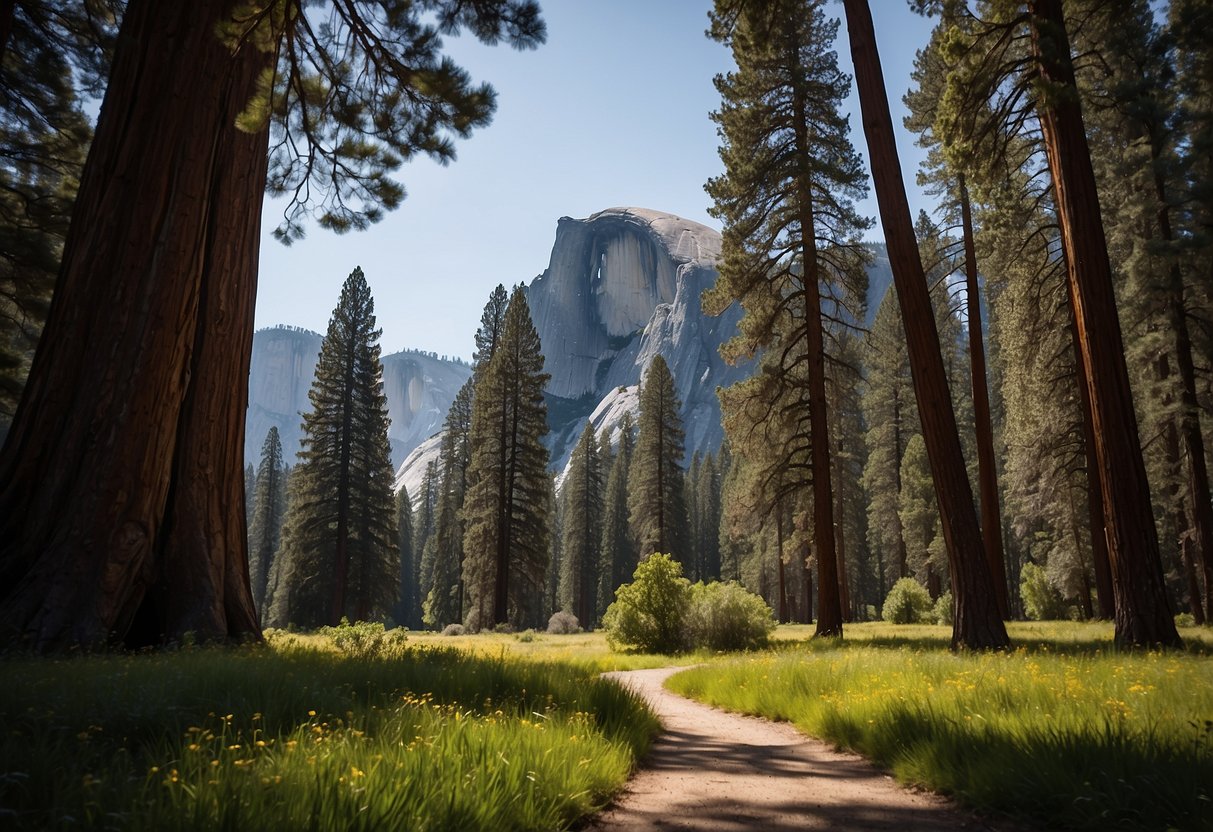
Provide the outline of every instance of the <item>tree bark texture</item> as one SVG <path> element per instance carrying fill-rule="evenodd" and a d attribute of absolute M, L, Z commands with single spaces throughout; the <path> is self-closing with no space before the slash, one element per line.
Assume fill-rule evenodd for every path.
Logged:
<path fill-rule="evenodd" d="M 1087 481 L 1087 501 L 1088 517 L 1091 534 L 1091 547 L 1099 615 L 1100 619 L 1113 620 L 1115 612 L 1115 606 L 1104 511 L 1102 475 L 1095 449 L 1096 441 L 1086 369 L 1081 357 L 1081 348 L 1076 321 L 1071 306 L 1071 333 L 1076 365 L 1076 383 L 1082 414 L 1083 443 Z"/>
<path fill-rule="evenodd" d="M 906 333 L 913 382 L 942 523 L 954 588 L 953 648 L 1002 648 L 1010 645 L 999 610 L 964 461 L 926 281 L 908 207 L 870 11 L 867 0 L 843 0 L 864 127 L 878 203 Z"/>
<path fill-rule="evenodd" d="M 818 612 L 815 636 L 843 636 L 843 622 L 836 543 L 825 366 L 824 329 L 821 318 L 820 278 L 811 185 L 808 171 L 802 169 L 795 184 L 801 239 L 800 245 L 808 375 L 808 403 L 810 430 L 810 451 L 812 475 L 813 533 L 817 556 Z M 807 111 L 806 91 L 799 87 L 793 94 L 795 137 L 799 156 L 806 165 L 811 157 L 806 125 Z"/>
<path fill-rule="evenodd" d="M 1010 617 L 1009 600 L 1002 537 L 1002 528 L 983 335 L 974 233 L 970 200 L 965 180 L 962 174 L 959 181 L 966 278 L 966 302 L 972 391 L 978 464 L 980 515 L 983 541 L 1001 615 L 1005 620 Z"/>
<path fill-rule="evenodd" d="M 112 73 L 74 211 L 48 324 L 0 462 L 0 638 L 42 651 L 101 644 L 128 636 L 139 641 L 170 639 L 192 630 L 203 639 L 260 635 L 249 586 L 245 533 L 242 453 L 267 136 L 242 134 L 233 125 L 272 57 L 247 45 L 231 52 L 215 34 L 228 2 L 166 3 L 132 0 L 125 13 Z"/>
<path fill-rule="evenodd" d="M 1110 264 L 1060 0 L 1034 0 L 1029 3 L 1033 48 L 1043 89 L 1038 107 L 1067 264 L 1068 286 L 1081 348 L 1079 359 L 1086 367 L 1096 454 L 1103 483 L 1103 500 L 1115 604 L 1115 642 L 1122 646 L 1181 645 L 1166 595 L 1160 555 L 1115 302 Z"/>

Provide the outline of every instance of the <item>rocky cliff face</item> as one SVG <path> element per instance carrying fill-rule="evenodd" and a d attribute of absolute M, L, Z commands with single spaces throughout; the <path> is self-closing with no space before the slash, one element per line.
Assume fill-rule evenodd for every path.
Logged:
<path fill-rule="evenodd" d="M 718 347 L 735 332 L 739 311 L 732 308 L 717 319 L 703 315 L 699 295 L 715 282 L 721 241 L 718 231 L 666 213 L 638 208 L 612 208 L 583 219 L 560 218 L 548 268 L 528 286 L 528 300 L 552 379 L 547 390 L 553 466 L 563 467 L 588 418 L 598 430 L 615 427 L 625 411 L 636 412 L 636 387 L 653 356 L 661 354 L 671 367 L 682 403 L 687 452 L 717 450 L 723 437 L 716 386 L 732 384 L 749 372 L 745 366 L 730 367 L 719 356 Z"/>
<path fill-rule="evenodd" d="M 278 426 L 286 460 L 293 461 L 300 448 L 302 413 L 310 409 L 308 393 L 314 377 L 322 336 L 310 331 L 287 327 L 278 327 L 255 332 L 249 384 L 249 406 L 246 419 L 245 460 L 256 465 L 265 436 L 271 426 Z M 463 363 L 440 358 L 431 353 L 406 351 L 383 357 L 383 382 L 391 420 L 389 431 L 394 466 L 400 466 L 409 454 L 428 437 L 438 431 L 456 393 L 471 374 L 470 367 Z"/>

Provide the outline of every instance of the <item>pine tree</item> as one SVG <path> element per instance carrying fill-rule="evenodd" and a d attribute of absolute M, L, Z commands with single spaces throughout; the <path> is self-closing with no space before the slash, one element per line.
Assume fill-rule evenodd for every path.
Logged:
<path fill-rule="evenodd" d="M 923 266 L 918 251 L 901 172 L 871 16 L 867 0 L 844 0 L 853 64 L 876 193 L 907 337 L 914 387 L 940 509 L 954 589 L 953 648 L 1005 648 L 1010 642 L 997 608 L 996 592 L 984 552 L 980 530 L 949 392 Z"/>
<path fill-rule="evenodd" d="M 436 503 L 434 535 L 426 543 L 427 561 L 433 565 L 424 600 L 425 622 L 429 627 L 440 629 L 445 625 L 462 621 L 463 588 L 461 581 L 463 562 L 463 526 L 460 516 L 466 493 L 473 392 L 473 380 L 468 380 L 460 389 L 447 413 L 439 458 L 440 471 L 438 475 L 439 493 Z"/>
<path fill-rule="evenodd" d="M 263 622 L 265 619 L 265 604 L 271 565 L 279 550 L 286 502 L 286 469 L 277 427 L 270 427 L 263 445 L 254 490 L 254 507 L 250 524 L 250 578 L 254 603 Z"/>
<path fill-rule="evenodd" d="M 721 569 L 719 543 L 719 533 L 721 506 L 720 495 L 720 478 L 715 458 L 709 454 L 703 458 L 693 497 L 696 508 L 697 525 L 693 535 L 694 545 L 701 571 L 700 578 L 705 581 L 721 580 Z"/>
<path fill-rule="evenodd" d="M 400 568 L 397 601 L 393 615 L 397 623 L 411 629 L 418 629 L 422 626 L 419 594 L 420 576 L 420 556 L 413 548 L 413 512 L 410 498 L 406 487 L 402 484 L 395 497 L 399 560 Z"/>
<path fill-rule="evenodd" d="M 542 588 L 550 554 L 548 450 L 540 443 L 547 430 L 543 388 L 547 381 L 539 338 L 531 319 L 524 290 L 518 286 L 512 293 L 492 355 L 475 384 L 471 424 L 471 456 L 468 468 L 468 489 L 464 504 L 464 583 L 467 599 L 465 623 L 471 630 L 523 620 L 535 612 L 526 608 L 533 589 Z"/>
<path fill-rule="evenodd" d="M 687 559 L 687 516 L 681 460 L 684 454 L 684 437 L 680 414 L 681 404 L 677 396 L 673 378 L 663 357 L 658 354 L 652 358 L 640 389 L 638 435 L 628 471 L 628 498 L 629 526 L 641 559 L 655 552 L 668 554 L 681 564 Z"/>
<path fill-rule="evenodd" d="M 597 610 L 599 617 L 614 599 L 616 589 L 631 578 L 637 564 L 636 545 L 630 533 L 627 504 L 629 470 L 633 452 L 633 424 L 630 412 L 625 412 L 618 429 L 618 448 L 613 457 L 605 485 L 602 536 L 599 552 L 599 581 Z"/>
<path fill-rule="evenodd" d="M 582 435 L 571 456 L 561 495 L 563 502 L 561 560 L 559 591 L 559 607 L 576 615 L 583 628 L 589 629 L 597 619 L 596 613 L 599 584 L 599 554 L 602 538 L 603 516 L 603 479 L 597 439 L 592 425 L 588 421 Z"/>
<path fill-rule="evenodd" d="M 712 213 L 724 222 L 720 279 L 706 297 L 706 308 L 716 313 L 737 300 L 744 310 L 737 337 L 728 347 L 731 359 L 768 350 L 767 369 L 774 383 L 764 388 L 776 396 L 787 385 L 805 388 L 785 402 L 805 409 L 805 427 L 812 439 L 806 488 L 811 489 L 819 597 L 818 635 L 842 634 L 830 451 L 825 320 L 844 321 L 867 289 L 858 234 L 870 224 L 854 211 L 853 200 L 867 193 L 861 164 L 848 139 L 849 127 L 839 108 L 849 92 L 849 78 L 839 71 L 833 45 L 838 22 L 825 20 L 822 0 L 783 0 L 739 8 L 730 0 L 718 0 L 709 34 L 731 47 L 738 70 L 715 79 L 723 101 L 713 118 L 720 126 L 725 173 L 705 186 L 714 203 Z M 799 441 L 789 434 L 786 444 Z"/>
<path fill-rule="evenodd" d="M 286 591 L 290 622 L 303 626 L 336 625 L 343 616 L 355 621 L 385 617 L 396 602 L 400 568 L 387 416 L 373 300 L 361 269 L 356 268 L 347 279 L 321 348 L 315 379 L 309 397 L 313 409 L 304 415 L 301 459 L 295 470 L 281 557 L 289 561 Z"/>
<path fill-rule="evenodd" d="M 439 491 L 439 477 L 438 466 L 433 460 L 427 463 L 415 512 L 413 528 L 412 549 L 419 561 L 418 601 L 419 607 L 432 589 L 434 578 L 434 548 L 428 545 L 434 531 L 436 507 Z"/>

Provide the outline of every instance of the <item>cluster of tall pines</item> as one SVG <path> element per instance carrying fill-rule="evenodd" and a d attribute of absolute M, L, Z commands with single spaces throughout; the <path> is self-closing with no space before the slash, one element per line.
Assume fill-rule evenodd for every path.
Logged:
<path fill-rule="evenodd" d="M 660 356 L 653 357 L 640 392 L 638 425 L 627 414 L 614 432 L 598 435 L 588 423 L 565 472 L 559 498 L 543 439 L 547 432 L 544 360 L 523 289 L 496 287 L 486 304 L 476 336 L 472 378 L 458 391 L 445 420 L 438 457 L 427 466 L 420 493 L 412 499 L 403 486 L 393 495 L 387 436 L 388 423 L 372 298 L 360 268 L 349 275 L 322 345 L 298 464 L 287 470 L 276 428 L 267 434 L 258 468 L 248 470 L 250 569 L 254 600 L 264 625 L 312 627 L 348 620 L 389 619 L 408 627 L 442 629 L 455 624 L 471 630 L 543 626 L 556 610 L 572 613 L 584 628 L 597 624 L 619 585 L 629 580 L 641 555 L 662 550 L 680 559 L 693 576 L 718 575 L 719 479 L 713 457 L 694 454 L 689 472 L 683 470 L 684 445 L 679 402 L 668 366 Z"/>
<path fill-rule="evenodd" d="M 720 281 L 704 298 L 709 312 L 740 302 L 745 315 L 725 357 L 755 359 L 755 376 L 721 393 L 726 431 L 735 461 L 725 482 L 721 551 L 726 564 L 735 558 L 785 618 L 817 619 L 819 634 L 840 634 L 843 621 L 874 616 L 894 580 L 915 577 L 937 598 L 951 592 L 955 644 L 996 647 L 1007 642 L 1000 619 L 1033 615 L 1115 619 L 1118 644 L 1177 644 L 1176 612 L 1204 623 L 1213 609 L 1213 520 L 1204 437 L 1213 411 L 1209 262 L 1213 262 L 1209 164 L 1213 119 L 1213 7 L 1197 0 L 1179 0 L 1155 11 L 1146 1 L 916 2 L 936 23 L 931 41 L 917 55 L 905 126 L 929 152 L 918 179 L 939 206 L 911 226 L 866 2 L 844 3 L 877 196 L 895 284 L 873 312 L 864 308 L 866 249 L 857 242 L 869 223 L 852 208 L 868 187 L 839 108 L 851 85 L 832 51 L 838 24 L 827 20 L 822 0 L 747 4 L 717 0 L 709 35 L 731 47 L 738 69 L 717 78 L 723 174 L 706 184 L 724 233 Z"/>

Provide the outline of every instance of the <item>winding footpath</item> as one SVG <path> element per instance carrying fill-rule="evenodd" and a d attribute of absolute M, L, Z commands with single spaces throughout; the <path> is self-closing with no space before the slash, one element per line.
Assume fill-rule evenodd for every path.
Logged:
<path fill-rule="evenodd" d="M 769 832 L 800 830 L 970 830 L 1005 829 L 968 814 L 941 796 L 907 790 L 858 755 L 836 752 L 827 744 L 801 734 L 789 724 L 729 713 L 692 701 L 664 689 L 663 681 L 682 667 L 606 673 L 646 697 L 665 728 L 620 799 L 585 827 L 593 832 L 613 830 L 763 830 Z"/>

